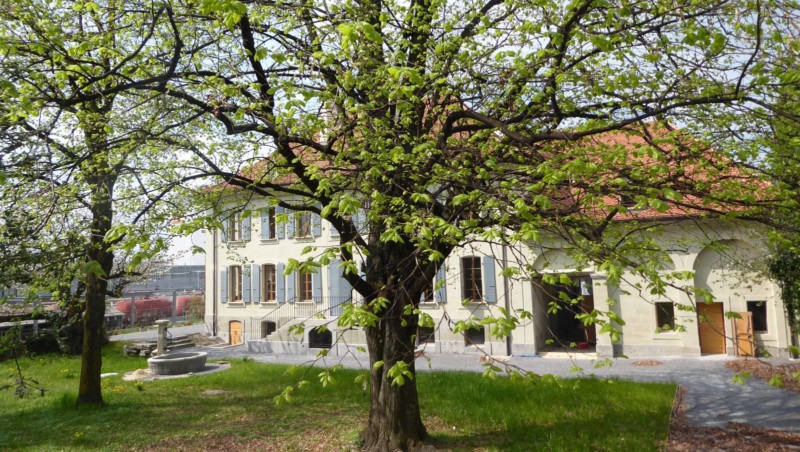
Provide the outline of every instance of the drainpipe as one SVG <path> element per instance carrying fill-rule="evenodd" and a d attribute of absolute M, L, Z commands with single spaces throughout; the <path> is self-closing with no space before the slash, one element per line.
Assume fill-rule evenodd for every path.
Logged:
<path fill-rule="evenodd" d="M 217 305 L 218 281 L 218 258 L 217 239 L 218 233 L 217 229 L 214 229 L 212 239 L 212 270 L 213 268 L 212 282 L 213 290 L 211 295 L 212 299 L 212 336 L 215 337 L 218 335 L 218 309 Z"/>
<path fill-rule="evenodd" d="M 504 303 L 507 314 L 511 312 L 510 305 L 510 285 L 508 276 L 504 274 L 503 276 L 504 294 Z M 508 245 L 504 243 L 502 248 L 503 270 L 505 270 L 508 266 L 508 253 L 507 249 Z M 506 348 L 507 356 L 512 356 L 512 338 L 510 333 L 506 338 Z"/>

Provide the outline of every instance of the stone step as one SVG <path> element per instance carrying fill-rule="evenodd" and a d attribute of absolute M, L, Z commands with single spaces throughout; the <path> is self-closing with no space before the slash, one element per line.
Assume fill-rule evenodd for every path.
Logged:
<path fill-rule="evenodd" d="M 177 344 L 173 343 L 168 346 L 167 350 L 171 352 L 176 350 L 192 348 L 195 347 L 195 344 L 190 342 L 186 343 L 181 343 Z"/>

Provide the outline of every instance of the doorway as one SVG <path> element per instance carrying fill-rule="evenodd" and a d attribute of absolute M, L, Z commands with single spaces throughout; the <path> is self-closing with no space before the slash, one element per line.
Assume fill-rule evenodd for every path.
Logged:
<path fill-rule="evenodd" d="M 230 345 L 237 345 L 242 343 L 242 325 L 241 321 L 229 321 L 229 341 Z"/>
<path fill-rule="evenodd" d="M 576 347 L 581 350 L 592 348 L 596 345 L 596 334 L 595 325 L 586 325 L 576 316 L 586 313 L 591 313 L 594 308 L 591 279 L 587 276 L 573 277 L 572 284 L 545 284 L 543 288 L 544 302 L 547 313 L 547 337 L 553 342 L 545 347 L 554 350 Z"/>
<path fill-rule="evenodd" d="M 702 354 L 726 354 L 723 303 L 698 303 L 697 307 L 700 348 Z"/>

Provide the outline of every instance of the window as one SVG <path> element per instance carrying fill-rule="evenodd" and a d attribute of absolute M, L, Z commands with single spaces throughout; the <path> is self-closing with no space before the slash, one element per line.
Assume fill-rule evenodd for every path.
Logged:
<path fill-rule="evenodd" d="M 241 214 L 237 213 L 228 218 L 227 223 L 227 229 L 228 241 L 242 241 L 242 225 L 240 215 Z"/>
<path fill-rule="evenodd" d="M 230 276 L 231 299 L 234 301 L 242 301 L 243 295 L 243 289 L 242 266 L 231 266 L 229 272 Z"/>
<path fill-rule="evenodd" d="M 659 331 L 671 331 L 675 328 L 674 305 L 672 302 L 656 302 L 656 315 L 657 327 Z"/>
<path fill-rule="evenodd" d="M 265 338 L 277 330 L 276 322 L 272 321 L 262 321 L 261 328 L 261 338 Z"/>
<path fill-rule="evenodd" d="M 420 297 L 420 302 L 423 303 L 433 303 L 434 301 L 434 295 L 433 288 L 431 284 L 427 284 L 423 289 L 423 291 Z"/>
<path fill-rule="evenodd" d="M 425 327 L 419 326 L 417 333 L 417 344 L 435 343 L 435 329 L 432 327 Z"/>
<path fill-rule="evenodd" d="M 276 211 L 274 207 L 261 213 L 261 240 L 271 240 L 277 238 L 276 232 Z"/>
<path fill-rule="evenodd" d="M 313 301 L 313 292 L 312 273 L 298 273 L 298 297 L 299 301 Z"/>
<path fill-rule="evenodd" d="M 462 289 L 463 299 L 477 302 L 481 301 L 483 296 L 482 289 L 481 258 L 477 257 L 464 257 L 462 260 L 462 270 L 463 284 Z"/>
<path fill-rule="evenodd" d="M 485 331 L 483 326 L 476 329 L 472 328 L 467 329 L 464 333 L 465 341 L 465 345 L 480 345 L 485 343 Z"/>
<path fill-rule="evenodd" d="M 295 218 L 295 237 L 299 238 L 312 237 L 312 221 L 311 214 L 307 212 L 301 213 L 296 213 Z"/>
<path fill-rule="evenodd" d="M 767 324 L 767 318 L 766 303 L 763 301 L 747 301 L 747 310 L 752 314 L 753 328 L 754 332 L 764 333 L 768 331 Z"/>
<path fill-rule="evenodd" d="M 322 327 L 318 327 L 310 330 L 309 333 L 309 348 L 326 348 L 330 349 L 332 346 L 332 332 L 326 328 Z"/>
<path fill-rule="evenodd" d="M 262 272 L 263 276 L 262 281 L 262 293 L 265 301 L 277 301 L 276 290 L 276 285 L 277 277 L 275 265 L 269 264 L 262 265 Z"/>

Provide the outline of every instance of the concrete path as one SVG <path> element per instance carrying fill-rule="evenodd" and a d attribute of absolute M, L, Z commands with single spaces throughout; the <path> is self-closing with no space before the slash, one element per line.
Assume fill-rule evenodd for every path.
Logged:
<path fill-rule="evenodd" d="M 653 382 L 675 382 L 687 388 L 685 401 L 687 419 L 696 425 L 709 426 L 723 426 L 731 421 L 745 423 L 753 426 L 774 428 L 800 433 L 800 394 L 770 386 L 753 376 L 745 385 L 734 384 L 732 380 L 733 373 L 725 367 L 725 362 L 735 358 L 718 355 L 695 357 L 654 357 L 646 359 L 663 363 L 651 366 L 636 366 L 643 358 L 613 359 L 611 366 L 594 368 L 595 361 L 586 357 L 548 356 L 546 357 L 508 357 L 508 364 L 543 375 L 550 374 L 562 377 L 573 377 L 582 375 L 573 371 L 574 366 L 582 368 L 583 375 L 594 375 L 600 378 L 617 378 Z M 485 369 L 477 354 L 436 354 L 428 353 L 427 360 L 420 358 L 417 362 L 417 371 L 460 371 L 481 372 Z M 209 353 L 209 359 L 228 359 L 248 357 L 260 362 L 300 365 L 313 363 L 316 358 L 312 355 L 294 355 L 250 354 L 242 345 L 230 347 L 195 347 Z M 368 359 L 364 353 L 359 356 L 325 357 L 325 361 L 329 366 L 340 362 L 347 368 L 369 368 Z M 139 341 L 144 340 L 155 340 L 155 331 L 115 336 L 111 340 Z M 173 336 L 204 332 L 203 324 L 169 329 Z"/>

